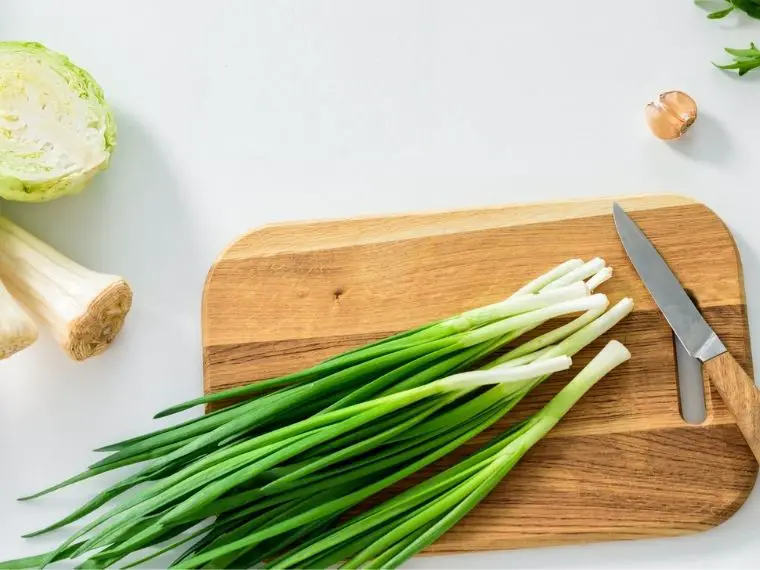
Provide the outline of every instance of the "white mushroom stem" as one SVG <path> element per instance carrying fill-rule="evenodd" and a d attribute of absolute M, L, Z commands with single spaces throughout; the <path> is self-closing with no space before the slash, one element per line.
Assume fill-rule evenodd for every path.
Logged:
<path fill-rule="evenodd" d="M 97 273 L 74 262 L 6 218 L 0 215 L 0 277 L 14 297 L 41 323 L 49 329 L 67 354 L 76 360 L 83 360 L 103 352 L 117 336 L 131 307 L 132 292 L 126 281 L 119 276 Z"/>
<path fill-rule="evenodd" d="M 38 339 L 38 329 L 31 317 L 22 309 L 0 281 L 0 360 L 5 359 L 33 344 Z"/>

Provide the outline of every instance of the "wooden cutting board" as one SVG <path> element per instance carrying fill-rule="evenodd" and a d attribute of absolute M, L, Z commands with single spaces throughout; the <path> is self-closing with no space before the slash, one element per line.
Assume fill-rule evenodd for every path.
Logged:
<path fill-rule="evenodd" d="M 707 420 L 701 425 L 687 424 L 680 415 L 673 334 L 625 256 L 614 229 L 610 199 L 509 206 L 474 210 L 272 225 L 250 232 L 231 245 L 210 269 L 203 302 L 205 390 L 211 392 L 300 369 L 336 353 L 410 327 L 502 299 L 530 279 L 569 258 L 603 256 L 616 274 L 602 289 L 613 302 L 630 295 L 636 302 L 635 311 L 609 334 L 574 358 L 575 372 L 613 335 L 631 349 L 632 359 L 597 385 L 494 491 L 480 506 L 427 551 L 434 554 L 681 535 L 709 529 L 728 519 L 744 502 L 756 480 L 757 464 L 714 389 L 706 388 Z M 740 260 L 730 232 L 709 208 L 679 196 L 632 196 L 618 199 L 660 250 L 730 350 L 750 374 L 752 369 Z M 521 403 L 516 412 L 436 466 L 436 470 L 476 448 L 515 419 L 539 408 L 572 376 L 568 373 L 555 375 Z"/>

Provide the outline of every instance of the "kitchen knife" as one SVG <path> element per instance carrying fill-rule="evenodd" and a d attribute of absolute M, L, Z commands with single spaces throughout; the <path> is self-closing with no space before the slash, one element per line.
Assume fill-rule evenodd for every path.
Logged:
<path fill-rule="evenodd" d="M 613 217 L 618 234 L 625 250 L 636 271 L 683 346 L 690 355 L 702 361 L 707 376 L 723 399 L 756 458 L 760 463 L 760 391 L 725 347 L 720 339 L 705 320 L 667 264 L 639 227 L 626 213 L 618 203 L 613 203 Z"/>

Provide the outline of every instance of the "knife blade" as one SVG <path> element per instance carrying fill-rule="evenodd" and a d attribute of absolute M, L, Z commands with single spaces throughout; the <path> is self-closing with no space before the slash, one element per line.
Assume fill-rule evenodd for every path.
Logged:
<path fill-rule="evenodd" d="M 692 301 L 666 262 L 636 223 L 629 217 L 618 203 L 613 203 L 613 214 L 615 225 L 622 244 L 633 266 L 681 343 L 690 355 L 704 362 L 726 352 L 726 348 Z"/>
<path fill-rule="evenodd" d="M 631 263 L 668 323 L 681 343 L 691 356 L 701 360 L 706 374 L 726 404 L 755 457 L 760 463 L 760 392 L 752 380 L 729 352 L 693 302 L 667 263 L 641 229 L 618 203 L 613 202 L 613 219 L 619 238 Z"/>

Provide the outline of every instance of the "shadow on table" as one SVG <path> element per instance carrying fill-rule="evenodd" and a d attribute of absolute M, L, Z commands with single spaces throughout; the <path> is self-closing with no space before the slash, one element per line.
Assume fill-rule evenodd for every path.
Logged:
<path fill-rule="evenodd" d="M 698 119 L 681 139 L 673 141 L 669 146 L 675 151 L 697 161 L 721 165 L 727 164 L 731 160 L 732 144 L 728 132 L 714 116 L 700 111 Z"/>
<path fill-rule="evenodd" d="M 135 289 L 135 302 L 144 302 L 147 295 L 151 303 L 159 303 L 169 316 L 173 307 L 186 305 L 189 296 L 195 294 L 187 285 L 193 275 L 192 266 L 198 264 L 194 230 L 183 200 L 183 191 L 169 169 L 162 151 L 146 128 L 133 116 L 117 113 L 117 146 L 109 169 L 96 175 L 91 184 L 79 194 L 40 204 L 3 202 L 3 213 L 74 260 L 95 270 L 124 276 Z"/>

